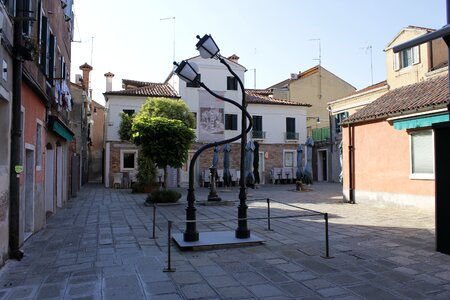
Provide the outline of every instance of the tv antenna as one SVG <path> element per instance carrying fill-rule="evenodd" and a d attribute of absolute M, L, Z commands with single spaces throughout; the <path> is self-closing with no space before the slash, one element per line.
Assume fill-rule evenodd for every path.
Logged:
<path fill-rule="evenodd" d="M 175 61 L 175 22 L 176 18 L 174 17 L 168 17 L 164 18 L 161 18 L 160 21 L 171 20 L 173 20 L 173 61 Z"/>
<path fill-rule="evenodd" d="M 373 86 L 373 62 L 372 49 L 372 45 L 368 45 L 364 47 L 361 47 L 361 49 L 364 49 L 367 55 L 367 52 L 370 52 L 370 62 L 371 78 L 371 83 Z"/>

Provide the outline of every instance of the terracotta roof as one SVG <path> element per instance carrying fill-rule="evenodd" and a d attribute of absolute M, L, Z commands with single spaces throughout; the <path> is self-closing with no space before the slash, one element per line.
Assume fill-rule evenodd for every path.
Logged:
<path fill-rule="evenodd" d="M 356 91 L 352 94 L 348 96 L 347 97 L 363 93 L 367 92 L 371 90 L 379 88 L 387 85 L 387 81 L 385 80 L 380 82 L 379 82 Z"/>
<path fill-rule="evenodd" d="M 283 99 L 279 99 L 266 96 L 260 94 L 252 93 L 247 90 L 246 91 L 246 99 L 247 103 L 258 104 L 284 105 L 299 106 L 311 107 L 311 105 L 309 104 L 305 104 L 287 100 Z"/>
<path fill-rule="evenodd" d="M 122 79 L 122 86 L 132 86 L 136 88 L 147 86 L 152 84 L 154 83 L 149 82 L 139 81 L 126 79 Z"/>
<path fill-rule="evenodd" d="M 158 83 L 148 83 L 148 85 L 142 87 L 131 89 L 127 89 L 119 91 L 115 91 L 105 92 L 104 95 L 115 95 L 138 96 L 159 97 L 176 98 L 180 98 L 176 91 L 168 84 Z"/>
<path fill-rule="evenodd" d="M 444 107 L 448 102 L 448 75 L 433 78 L 428 80 L 391 90 L 346 119 L 343 123 L 350 123 L 378 119 L 383 119 L 391 116 L 419 111 L 425 111 L 431 108 L 439 108 Z"/>
<path fill-rule="evenodd" d="M 274 93 L 271 90 L 267 89 L 245 89 L 247 93 L 254 94 L 256 94 L 266 96 L 272 95 Z"/>

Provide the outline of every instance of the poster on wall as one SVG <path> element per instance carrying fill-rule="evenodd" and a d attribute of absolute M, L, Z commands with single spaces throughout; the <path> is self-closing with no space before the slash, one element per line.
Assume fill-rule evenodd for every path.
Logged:
<path fill-rule="evenodd" d="M 218 141 L 224 139 L 224 132 L 225 128 L 224 119 L 224 102 L 219 99 L 214 97 L 205 91 L 200 91 L 200 111 L 199 134 L 199 141 Z"/>
<path fill-rule="evenodd" d="M 204 141 L 217 141 L 223 139 L 224 133 L 224 108 L 210 108 L 200 107 L 200 126 L 199 130 L 201 139 Z"/>

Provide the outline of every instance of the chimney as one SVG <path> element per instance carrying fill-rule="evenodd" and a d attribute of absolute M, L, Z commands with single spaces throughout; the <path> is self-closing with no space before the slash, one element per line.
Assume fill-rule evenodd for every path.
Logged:
<path fill-rule="evenodd" d="M 240 57 L 235 54 L 234 54 L 229 57 L 228 58 L 229 60 L 235 63 L 238 63 L 238 61 Z"/>
<path fill-rule="evenodd" d="M 83 78 L 82 86 L 84 91 L 88 91 L 90 82 L 90 71 L 93 69 L 92 66 L 91 66 L 86 63 L 79 67 L 80 71 L 81 69 L 83 73 L 82 79 Z"/>
<path fill-rule="evenodd" d="M 112 80 L 115 75 L 113 73 L 109 72 L 107 73 L 104 74 L 104 75 L 106 78 L 106 92 L 108 92 L 112 91 Z"/>

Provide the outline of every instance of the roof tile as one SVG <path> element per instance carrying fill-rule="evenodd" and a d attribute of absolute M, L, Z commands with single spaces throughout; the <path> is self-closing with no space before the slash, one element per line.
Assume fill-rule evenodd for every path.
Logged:
<path fill-rule="evenodd" d="M 116 95 L 137 96 L 160 97 L 175 98 L 181 98 L 178 94 L 169 84 L 159 83 L 148 83 L 149 85 L 133 89 L 129 89 L 117 91 L 112 91 L 104 93 L 106 95 Z"/>
<path fill-rule="evenodd" d="M 388 92 L 352 115 L 343 122 L 346 123 L 351 123 L 376 119 L 381 119 L 400 114 L 422 110 L 432 107 L 444 107 L 448 102 L 449 97 L 448 88 L 448 75 L 437 77 L 421 82 L 401 87 Z"/>

